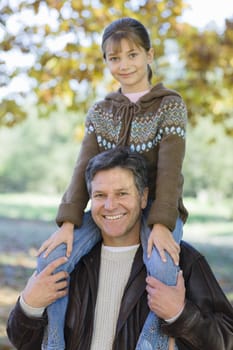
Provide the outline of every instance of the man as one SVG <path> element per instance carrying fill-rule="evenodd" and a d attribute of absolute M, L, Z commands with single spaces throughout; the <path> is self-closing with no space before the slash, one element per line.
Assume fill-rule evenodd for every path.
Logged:
<path fill-rule="evenodd" d="M 86 171 L 87 186 L 91 197 L 91 210 L 93 218 L 101 231 L 102 239 L 77 265 L 70 278 L 69 301 L 65 326 L 66 350 L 108 349 L 117 350 L 134 350 L 142 328 L 150 309 L 161 318 L 163 333 L 175 338 L 178 350 L 233 350 L 233 309 L 223 293 L 203 256 L 186 243 L 181 243 L 180 264 L 184 277 L 179 274 L 176 286 L 167 286 L 150 276 L 146 276 L 146 272 L 143 262 L 140 237 L 148 236 L 148 228 L 141 213 L 147 204 L 146 169 L 145 162 L 141 156 L 126 149 L 115 149 L 99 154 L 91 160 Z M 47 322 L 45 308 L 52 302 L 67 293 L 67 275 L 63 272 L 53 273 L 56 267 L 64 263 L 67 258 L 61 258 L 51 264 L 39 274 L 31 277 L 9 317 L 7 328 L 9 338 L 17 349 L 26 350 L 40 350 Z"/>

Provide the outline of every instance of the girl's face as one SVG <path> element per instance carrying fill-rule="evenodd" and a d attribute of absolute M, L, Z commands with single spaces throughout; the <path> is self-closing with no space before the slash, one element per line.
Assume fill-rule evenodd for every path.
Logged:
<path fill-rule="evenodd" d="M 144 48 L 133 43 L 125 39 L 122 39 L 119 46 L 118 50 L 113 50 L 113 45 L 111 45 L 111 40 L 106 46 L 106 63 L 113 77 L 121 84 L 121 88 L 123 93 L 129 93 L 140 92 L 149 89 L 150 85 L 148 78 L 148 71 L 147 66 L 152 63 L 153 59 L 153 51 L 152 47 L 147 53 Z"/>

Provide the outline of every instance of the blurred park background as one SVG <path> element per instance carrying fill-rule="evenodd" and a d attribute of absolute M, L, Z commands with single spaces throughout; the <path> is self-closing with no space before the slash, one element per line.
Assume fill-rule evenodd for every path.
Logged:
<path fill-rule="evenodd" d="M 143 22 L 150 32 L 155 53 L 155 60 L 152 68 L 154 72 L 154 83 L 162 81 L 165 85 L 180 92 L 188 107 L 189 119 L 186 156 L 184 166 L 185 184 L 184 188 L 185 202 L 190 214 L 184 229 L 184 238 L 194 244 L 206 257 L 229 300 L 233 303 L 233 277 L 232 273 L 233 259 L 233 175 L 233 97 L 233 9 L 219 27 L 212 18 L 202 28 L 186 21 L 184 14 L 193 10 L 189 7 L 196 1 L 174 0 L 135 0 L 131 1 L 93 0 L 1 0 L 0 5 L 0 242 L 0 350 L 13 349 L 6 338 L 5 325 L 8 314 L 23 286 L 35 267 L 35 253 L 40 244 L 56 229 L 54 219 L 61 196 L 69 182 L 84 132 L 84 119 L 89 107 L 108 92 L 118 88 L 105 69 L 99 45 L 103 28 L 113 20 L 123 16 L 132 16 Z M 210 7 L 214 5 L 211 1 L 206 1 Z M 202 7 L 207 12 L 211 8 Z"/>

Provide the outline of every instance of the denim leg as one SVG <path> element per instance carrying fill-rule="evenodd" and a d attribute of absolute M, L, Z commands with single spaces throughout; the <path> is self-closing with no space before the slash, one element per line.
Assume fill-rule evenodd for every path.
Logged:
<path fill-rule="evenodd" d="M 162 262 L 159 254 L 156 248 L 153 247 L 152 253 L 150 258 L 148 260 L 147 253 L 147 246 L 148 238 L 150 231 L 148 230 L 143 230 L 143 235 L 142 233 L 141 238 L 143 249 L 143 256 L 144 262 L 146 266 L 148 274 L 156 278 L 162 282 L 168 285 L 176 285 L 177 275 L 179 268 L 174 264 L 172 259 L 168 253 L 166 253 L 167 263 Z M 145 322 L 136 347 L 136 350 L 168 350 L 169 337 L 163 334 L 161 330 L 161 325 L 159 319 L 154 312 L 150 311 L 148 316 Z M 182 220 L 178 217 L 176 224 L 176 226 L 173 232 L 173 236 L 177 243 L 179 243 L 182 237 L 183 231 L 183 224 Z M 177 347 L 175 344 L 175 350 Z"/>
<path fill-rule="evenodd" d="M 55 272 L 64 271 L 71 272 L 82 256 L 87 254 L 101 238 L 100 232 L 93 220 L 90 211 L 89 211 L 84 214 L 83 223 L 81 227 L 74 230 L 74 239 L 72 253 L 68 260 L 68 262 L 58 268 Z M 64 331 L 65 316 L 68 302 L 68 296 L 64 297 L 59 299 L 47 307 L 48 323 L 43 342 L 42 349 L 45 350 L 65 350 Z M 45 268 L 50 262 L 62 256 L 66 255 L 66 244 L 62 244 L 55 249 L 55 250 L 51 252 L 47 258 L 43 258 L 43 252 L 38 259 L 37 268 L 39 272 Z"/>

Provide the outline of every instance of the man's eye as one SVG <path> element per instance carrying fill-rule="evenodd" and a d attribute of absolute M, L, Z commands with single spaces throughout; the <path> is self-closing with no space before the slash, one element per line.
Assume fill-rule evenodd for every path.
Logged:
<path fill-rule="evenodd" d="M 99 193 L 95 194 L 92 196 L 95 198 L 99 198 L 103 197 L 103 194 Z"/>
<path fill-rule="evenodd" d="M 120 192 L 120 196 L 125 196 L 129 193 L 126 192 Z"/>

